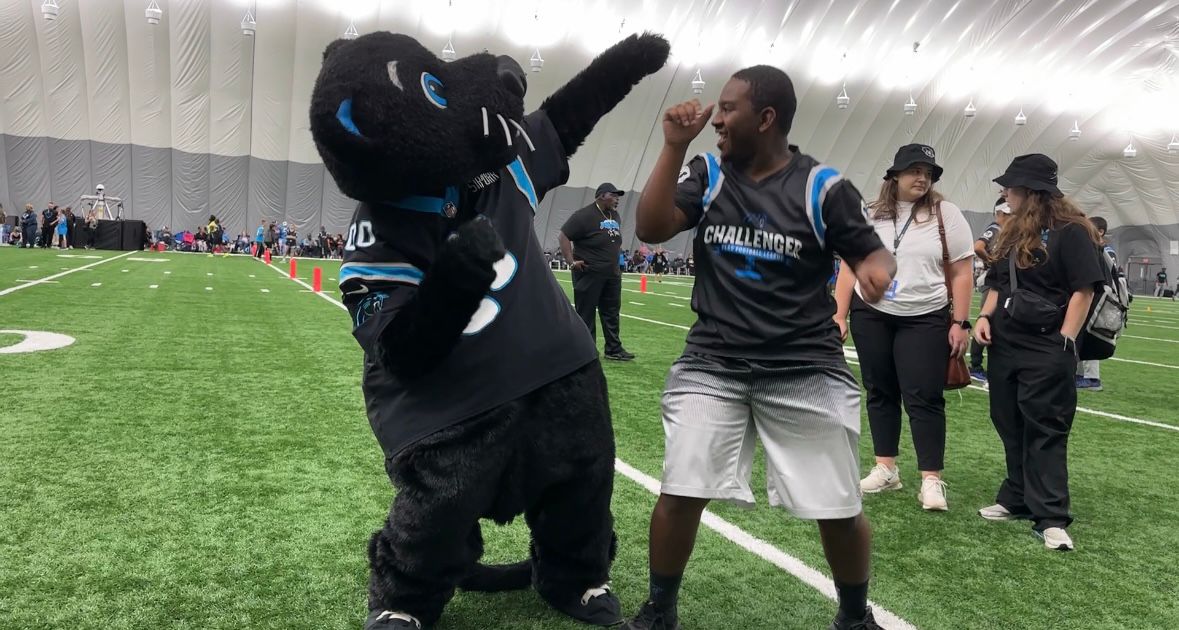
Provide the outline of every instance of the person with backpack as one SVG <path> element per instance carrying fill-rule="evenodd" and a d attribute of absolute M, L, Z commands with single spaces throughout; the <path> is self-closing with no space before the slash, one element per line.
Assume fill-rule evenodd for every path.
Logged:
<path fill-rule="evenodd" d="M 1087 360 L 1080 362 L 1077 372 L 1075 382 L 1077 389 L 1099 392 L 1104 390 L 1100 377 L 1100 362 L 1096 360 Z M 1117 269 L 1116 251 L 1105 239 L 1108 226 L 1107 220 L 1102 217 L 1091 217 L 1091 221 L 1097 230 L 1100 240 L 1100 245 L 1107 264 L 1113 269 Z"/>
<path fill-rule="evenodd" d="M 1079 354 L 1079 340 L 1086 326 L 1095 291 L 1105 283 L 1108 271 L 1102 269 L 1097 247 L 1101 240 L 1094 226 L 1057 185 L 1057 164 L 1044 154 L 1017 156 L 1002 175 L 996 179 L 1013 215 L 999 235 L 986 283 L 990 290 L 975 327 L 976 340 L 990 348 L 988 371 L 991 418 L 1006 452 L 1006 476 L 999 489 L 995 504 L 978 510 L 981 517 L 990 520 L 1030 519 L 1035 533 L 1050 550 L 1073 550 L 1074 543 L 1066 530 L 1072 522 L 1068 481 L 1067 444 L 1076 409 L 1077 395 L 1074 380 Z"/>

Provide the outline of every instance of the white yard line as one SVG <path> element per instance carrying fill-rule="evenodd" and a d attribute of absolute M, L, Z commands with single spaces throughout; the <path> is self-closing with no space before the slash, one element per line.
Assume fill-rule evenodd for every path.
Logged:
<path fill-rule="evenodd" d="M 736 526 L 706 511 L 701 519 L 704 525 L 745 550 L 786 571 L 832 600 L 837 598 L 832 580 L 804 563 L 767 542 L 755 537 Z M 655 494 L 659 494 L 659 482 L 627 464 L 620 459 L 616 459 L 616 471 Z M 872 603 L 874 614 L 883 627 L 898 630 L 915 630 L 915 627 L 877 604 Z M 319 296 L 347 312 L 347 308 L 343 303 L 321 291 Z M 622 316 L 658 324 L 664 323 L 653 320 L 647 320 L 623 314 Z M 291 280 L 311 290 L 309 285 L 297 279 Z M 289 274 L 271 266 L 279 274 L 289 278 Z M 687 329 L 681 326 L 664 324 L 670 326 Z"/>
<path fill-rule="evenodd" d="M 1159 342 L 1174 343 L 1179 343 L 1179 340 L 1172 340 L 1147 337 L 1133 335 L 1123 334 L 1121 338 L 1128 338 L 1151 341 Z"/>
<path fill-rule="evenodd" d="M 116 260 L 136 253 L 134 250 L 123 254 L 84 265 L 80 267 L 70 269 L 36 280 L 2 290 L 0 290 L 0 296 L 7 295 L 28 287 L 47 282 L 70 274 L 79 271 L 91 268 L 95 266 Z"/>
<path fill-rule="evenodd" d="M 748 533 L 737 526 L 705 509 L 701 521 L 704 525 L 745 550 L 785 571 L 832 600 L 838 600 L 832 579 L 793 556 L 771 544 Z M 615 468 L 618 472 L 654 494 L 660 494 L 660 482 L 629 465 L 620 459 L 615 459 Z M 881 606 L 875 602 L 869 602 L 878 623 L 886 628 L 900 630 L 916 630 L 914 626 Z"/>

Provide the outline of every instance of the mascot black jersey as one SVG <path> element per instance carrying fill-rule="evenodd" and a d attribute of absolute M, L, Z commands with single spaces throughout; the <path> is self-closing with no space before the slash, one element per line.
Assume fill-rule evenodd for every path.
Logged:
<path fill-rule="evenodd" d="M 338 281 L 353 321 L 354 335 L 366 350 L 364 390 L 371 424 L 389 456 L 427 435 L 550 383 L 593 361 L 598 356 L 591 338 L 546 263 L 533 228 L 534 213 L 544 193 L 566 181 L 569 166 L 556 133 L 543 110 L 524 117 L 523 129 L 513 131 L 519 157 L 501 170 L 484 174 L 462 188 L 447 188 L 440 197 L 412 196 L 381 204 L 359 203 L 349 230 Z M 372 354 L 379 336 L 427 273 L 445 241 L 464 218 L 469 220 L 472 214 L 490 221 L 507 252 L 495 266 L 496 278 L 453 350 L 438 366 L 404 378 L 384 369 Z"/>

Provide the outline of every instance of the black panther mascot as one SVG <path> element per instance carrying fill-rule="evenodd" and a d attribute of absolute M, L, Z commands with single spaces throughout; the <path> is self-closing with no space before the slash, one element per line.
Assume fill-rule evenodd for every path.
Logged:
<path fill-rule="evenodd" d="M 482 552 L 481 517 L 504 523 L 523 513 L 532 536 L 530 560 L 522 564 L 525 580 L 554 608 L 583 622 L 607 626 L 621 622 L 620 603 L 607 585 L 615 546 L 610 508 L 615 453 L 606 385 L 594 343 L 546 264 L 532 225 L 543 195 L 568 180 L 568 160 L 600 120 L 640 81 L 666 63 L 670 45 L 658 35 L 631 36 L 609 49 L 528 115 L 523 112 L 527 75 L 512 58 L 481 53 L 446 64 L 411 37 L 381 32 L 329 44 L 311 100 L 310 127 L 319 152 L 342 192 L 360 201 L 349 228 L 339 280 L 357 340 L 365 351 L 363 387 L 370 424 L 385 454 L 386 470 L 397 492 L 384 527 L 371 537 L 368 629 L 417 628 L 434 625 L 457 587 L 486 590 L 504 588 L 519 571 L 478 565 Z"/>

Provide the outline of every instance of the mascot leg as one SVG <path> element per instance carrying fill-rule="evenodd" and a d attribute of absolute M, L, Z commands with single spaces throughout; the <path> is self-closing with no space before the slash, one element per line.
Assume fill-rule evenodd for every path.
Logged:
<path fill-rule="evenodd" d="M 406 616 L 410 616 L 426 628 L 436 623 L 460 580 L 475 564 L 483 551 L 479 519 L 497 500 L 505 459 L 489 455 L 505 447 L 504 407 L 427 437 L 387 462 L 387 468 L 397 494 L 384 527 L 373 535 L 369 547 L 370 570 L 368 630 L 419 627 Z"/>
<path fill-rule="evenodd" d="M 614 555 L 615 543 L 610 506 L 613 485 L 614 443 L 605 379 L 597 361 L 546 387 L 531 411 L 534 430 L 545 435 L 535 442 L 546 446 L 546 453 L 535 453 L 545 470 L 535 472 L 554 481 L 543 489 L 524 512 L 532 533 L 533 580 L 536 591 L 554 608 L 582 622 L 606 626 L 622 621 L 619 599 L 608 590 L 609 570 Z"/>

